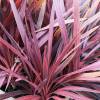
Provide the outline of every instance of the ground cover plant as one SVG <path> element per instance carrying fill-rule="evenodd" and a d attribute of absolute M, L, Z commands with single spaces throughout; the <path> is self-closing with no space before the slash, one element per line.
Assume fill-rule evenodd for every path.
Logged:
<path fill-rule="evenodd" d="M 12 97 L 16 100 L 99 100 L 100 96 L 100 0 L 0 0 L 0 89 L 6 93 L 4 94 L 0 94 L 0 100 L 3 100 Z"/>

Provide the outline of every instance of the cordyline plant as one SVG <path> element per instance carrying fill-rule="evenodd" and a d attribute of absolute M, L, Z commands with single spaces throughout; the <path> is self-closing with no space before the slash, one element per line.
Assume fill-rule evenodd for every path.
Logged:
<path fill-rule="evenodd" d="M 0 100 L 3 100 L 12 97 L 16 100 L 99 100 L 100 96 L 99 97 L 100 89 L 100 31 L 100 0 L 0 0 L 0 59 L 0 86 L 1 90 L 5 91 L 5 94 L 0 94 Z"/>

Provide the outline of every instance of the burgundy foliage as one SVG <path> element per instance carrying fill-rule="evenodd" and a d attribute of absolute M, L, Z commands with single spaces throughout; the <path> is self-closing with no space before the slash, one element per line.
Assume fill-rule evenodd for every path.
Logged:
<path fill-rule="evenodd" d="M 12 97 L 16 100 L 98 100 L 100 92 L 100 33 L 100 0 L 0 0 L 0 89 L 6 92 L 4 94 L 0 94 L 0 100 L 3 100 Z"/>

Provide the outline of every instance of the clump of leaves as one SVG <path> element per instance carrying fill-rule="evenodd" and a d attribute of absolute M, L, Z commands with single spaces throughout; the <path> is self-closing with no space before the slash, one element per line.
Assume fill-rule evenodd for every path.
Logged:
<path fill-rule="evenodd" d="M 5 91 L 5 94 L 0 95 L 0 100 L 7 99 L 5 98 L 13 97 L 17 100 L 63 100 L 68 99 L 68 100 L 72 99 L 79 100 L 91 100 L 99 98 L 100 88 L 100 84 L 99 86 L 100 80 L 100 33 L 99 35 L 100 29 L 100 0 L 0 0 L 0 20 L 1 18 L 0 27 L 0 85 L 1 89 Z"/>

